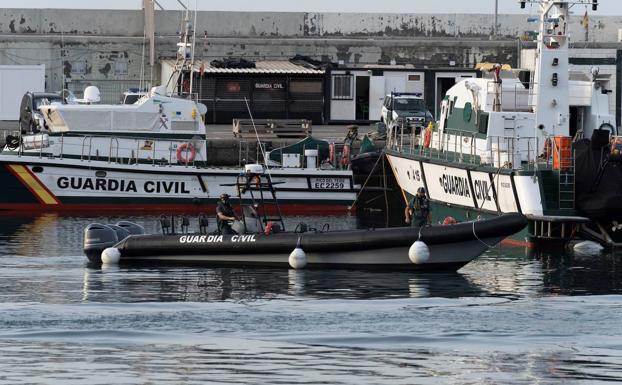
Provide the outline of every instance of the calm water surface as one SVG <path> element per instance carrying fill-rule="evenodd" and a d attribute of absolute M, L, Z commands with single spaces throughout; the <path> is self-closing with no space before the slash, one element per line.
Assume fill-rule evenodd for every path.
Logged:
<path fill-rule="evenodd" d="M 613 253 L 594 257 L 536 254 L 515 248 L 496 248 L 454 274 L 423 274 L 399 272 L 334 271 L 187 267 L 148 268 L 144 267 L 92 268 L 81 254 L 82 228 L 91 221 L 113 222 L 121 218 L 82 218 L 45 215 L 34 217 L 0 217 L 0 384 L 202 384 L 206 383 L 245 384 L 586 384 L 622 382 L 622 255 Z M 333 228 L 349 228 L 357 225 L 352 217 L 333 218 L 291 218 L 290 225 L 302 219 L 318 227 L 328 220 Z M 156 232 L 155 218 L 143 217 L 133 219 Z"/>

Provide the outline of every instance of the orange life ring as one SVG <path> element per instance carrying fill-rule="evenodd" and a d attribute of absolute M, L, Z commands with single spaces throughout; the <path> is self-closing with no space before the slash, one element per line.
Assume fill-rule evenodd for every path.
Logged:
<path fill-rule="evenodd" d="M 328 159 L 330 164 L 333 165 L 335 164 L 335 145 L 334 143 L 330 143 L 329 146 L 329 157 Z"/>
<path fill-rule="evenodd" d="M 429 148 L 431 143 L 431 137 L 432 131 L 428 128 L 426 128 L 424 135 L 423 147 L 425 148 Z"/>
<path fill-rule="evenodd" d="M 196 153 L 196 149 L 195 148 L 192 144 L 188 143 L 184 143 L 180 145 L 179 145 L 177 149 L 176 154 L 177 158 L 180 163 L 188 163 L 193 161 L 195 157 Z M 187 159 L 186 157 L 186 152 L 188 155 Z"/>
<path fill-rule="evenodd" d="M 350 158 L 350 146 L 348 145 L 344 145 L 342 154 L 341 163 L 342 166 L 346 166 L 349 164 Z"/>

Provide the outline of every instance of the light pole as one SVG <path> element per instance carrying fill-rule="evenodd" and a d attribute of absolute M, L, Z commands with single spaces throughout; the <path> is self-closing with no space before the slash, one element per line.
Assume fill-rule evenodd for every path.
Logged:
<path fill-rule="evenodd" d="M 495 0 L 495 6 L 494 21 L 493 32 L 493 36 L 495 37 L 497 36 L 498 18 L 498 0 Z"/>

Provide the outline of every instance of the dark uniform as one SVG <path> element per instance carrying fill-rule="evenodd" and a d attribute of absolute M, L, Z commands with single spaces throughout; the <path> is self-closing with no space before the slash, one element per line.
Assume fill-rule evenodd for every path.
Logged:
<path fill-rule="evenodd" d="M 231 227 L 228 220 L 222 220 L 218 214 L 223 215 L 227 217 L 231 217 L 235 218 L 236 214 L 228 200 L 228 196 L 221 198 L 218 203 L 216 208 L 218 229 L 221 234 L 228 235 L 233 234 L 237 234 Z"/>
<path fill-rule="evenodd" d="M 411 215 L 410 224 L 414 227 L 420 227 L 424 226 L 428 223 L 428 219 L 430 215 L 430 204 L 428 198 L 423 194 L 418 194 L 413 196 L 409 202 L 408 207 L 412 214 Z"/>

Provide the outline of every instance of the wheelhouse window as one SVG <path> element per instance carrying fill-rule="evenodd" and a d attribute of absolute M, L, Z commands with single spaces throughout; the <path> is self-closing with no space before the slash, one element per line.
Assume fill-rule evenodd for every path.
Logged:
<path fill-rule="evenodd" d="M 354 88 L 353 75 L 333 75 L 332 80 L 332 98 L 340 100 L 352 100 L 353 96 Z"/>

